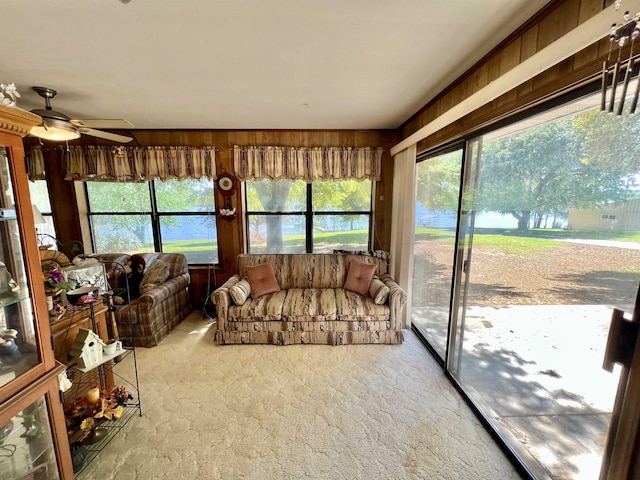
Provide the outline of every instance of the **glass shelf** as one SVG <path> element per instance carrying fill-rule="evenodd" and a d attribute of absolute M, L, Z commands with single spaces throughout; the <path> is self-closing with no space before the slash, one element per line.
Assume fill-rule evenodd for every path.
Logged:
<path fill-rule="evenodd" d="M 17 220 L 16 214 L 15 210 L 12 210 L 12 217 L 11 215 L 11 211 L 10 211 L 6 209 L 0 209 L 0 222 L 5 222 L 15 220 L 13 221 Z"/>
<path fill-rule="evenodd" d="M 19 290 L 14 291 L 5 293 L 0 295 L 0 308 L 4 308 L 18 303 L 22 301 L 30 298 L 28 289 L 24 288 L 20 288 Z"/>

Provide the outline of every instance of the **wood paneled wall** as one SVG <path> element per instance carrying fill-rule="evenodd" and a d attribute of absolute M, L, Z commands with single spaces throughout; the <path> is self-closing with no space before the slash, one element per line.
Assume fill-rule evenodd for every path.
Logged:
<path fill-rule="evenodd" d="M 233 145 L 262 145 L 304 147 L 353 146 L 351 147 L 380 146 L 384 148 L 381 181 L 377 182 L 374 209 L 374 248 L 389 250 L 391 233 L 391 206 L 393 175 L 393 165 L 389 150 L 398 140 L 397 132 L 385 130 L 370 131 L 318 130 L 299 131 L 289 130 L 199 130 L 188 131 L 168 130 L 134 130 L 120 133 L 131 135 L 136 139 L 128 145 L 135 146 L 216 146 L 216 164 L 217 174 L 228 173 L 233 174 Z M 207 267 L 190 267 L 192 278 L 191 294 L 192 304 L 200 306 L 202 285 L 206 284 L 210 276 L 219 285 L 236 272 L 236 256 L 244 251 L 244 244 L 242 224 L 243 220 L 243 203 L 238 191 L 231 198 L 232 206 L 238 210 L 239 214 L 235 220 L 217 219 L 220 265 L 211 273 Z M 79 227 L 77 215 L 72 218 L 66 215 L 64 220 L 55 224 L 60 238 L 67 238 L 65 231 L 69 231 L 70 238 L 80 238 L 78 234 Z M 69 210 L 69 192 L 60 191 L 65 185 L 61 185 L 48 184 L 56 190 L 50 192 L 54 213 L 59 202 L 61 208 Z M 80 140 L 69 143 L 78 144 L 104 145 L 109 143 L 84 136 Z M 218 193 L 216 199 L 217 206 L 224 205 L 224 198 Z M 28 143 L 35 139 L 27 139 Z"/>
<path fill-rule="evenodd" d="M 527 59 L 607 7 L 614 0 L 563 0 L 552 2 L 451 85 L 446 88 L 405 123 L 401 127 L 401 138 L 405 138 L 418 130 Z M 460 120 L 419 142 L 418 152 L 433 148 L 462 137 L 551 97 L 577 87 L 594 78 L 600 73 L 603 60 L 608 52 L 609 40 L 605 39 L 588 47 L 525 83 L 495 99 L 481 108 L 471 112 Z M 608 35 L 609 25 L 602 25 L 602 36 Z"/>
<path fill-rule="evenodd" d="M 138 146 L 163 145 L 212 146 L 217 148 L 217 174 L 232 173 L 232 149 L 234 145 L 342 146 L 382 146 L 385 150 L 382 165 L 382 181 L 378 183 L 375 201 L 374 248 L 390 249 L 391 209 L 393 170 L 389 149 L 403 138 L 407 137 L 451 108 L 608 6 L 614 0 L 554 0 L 522 27 L 404 123 L 397 131 L 283 130 L 170 130 L 134 130 L 126 133 L 133 134 Z M 505 93 L 488 104 L 418 143 L 418 151 L 429 149 L 461 137 L 596 77 L 608 50 L 608 39 L 603 39 L 516 88 Z M 216 283 L 219 284 L 235 272 L 235 258 L 243 249 L 242 214 L 235 221 L 219 220 L 220 266 L 216 271 Z M 200 303 L 200 285 L 205 283 L 209 273 L 207 268 L 193 268 L 192 301 L 196 304 Z M 242 213 L 242 201 L 237 193 L 232 199 L 232 205 Z M 53 195 L 52 203 L 65 202 L 61 208 L 69 208 L 63 195 Z M 76 219 L 65 219 L 73 235 L 77 237 L 77 226 L 72 226 Z M 100 144 L 99 140 L 84 137 L 80 140 L 85 143 Z M 608 25 L 603 27 L 603 36 L 607 35 Z M 64 235 L 62 225 L 57 225 L 58 230 Z M 220 196 L 216 200 L 220 206 L 222 201 Z"/>

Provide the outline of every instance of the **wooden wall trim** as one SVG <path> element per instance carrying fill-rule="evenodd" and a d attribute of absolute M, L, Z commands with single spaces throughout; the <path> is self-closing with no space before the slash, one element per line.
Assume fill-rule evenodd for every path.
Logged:
<path fill-rule="evenodd" d="M 545 89 L 559 91 L 577 82 L 574 73 L 581 72 L 586 77 L 593 77 L 601 67 L 594 60 L 601 59 L 608 47 L 608 39 L 603 53 L 598 39 L 607 36 L 609 24 L 622 19 L 622 13 L 600 0 L 565 0 L 556 2 L 534 21 L 526 24 L 528 28 L 519 29 L 521 33 L 502 43 L 502 47 L 460 78 L 453 86 L 447 88 L 433 101 L 428 104 L 401 127 L 402 137 L 406 140 L 411 136 L 411 141 L 404 141 L 393 148 L 392 154 L 409 143 L 419 141 L 444 129 L 467 113 L 487 106 L 491 109 L 501 109 L 504 103 L 516 104 L 522 95 L 523 104 L 532 102 L 529 93 L 545 84 Z M 532 74 L 526 80 L 509 84 L 505 81 L 524 65 L 534 65 L 547 51 L 552 54 L 546 68 L 531 69 Z M 567 49 L 563 59 L 556 51 L 570 38 L 580 39 L 583 43 L 572 51 Z M 624 10 L 640 11 L 640 1 L 635 0 L 624 5 Z M 472 103 L 469 99 L 478 101 L 483 91 L 488 94 L 482 103 Z M 569 64 L 570 81 L 558 71 L 566 72 Z M 450 116 L 445 123 L 442 118 L 448 111 Z M 495 90 L 500 81 L 504 84 L 501 90 Z M 458 117 L 453 116 L 451 110 L 458 109 Z M 465 128 L 469 130 L 470 126 L 467 121 Z M 431 123 L 433 128 L 425 129 Z"/>
<path fill-rule="evenodd" d="M 391 238 L 393 163 L 389 148 L 398 141 L 397 131 L 389 130 L 356 131 L 348 130 L 132 130 L 125 133 L 135 138 L 133 144 L 141 147 L 178 145 L 195 147 L 216 146 L 216 168 L 218 176 L 224 173 L 233 174 L 233 145 L 241 145 L 311 147 L 347 146 L 360 147 L 380 147 L 384 148 L 381 179 L 376 185 L 374 203 L 373 246 L 389 251 Z M 240 188 L 231 198 L 231 206 L 238 210 L 239 216 L 232 220 L 217 220 L 220 264 L 215 267 L 215 278 L 218 285 L 235 273 L 237 255 L 244 252 L 243 223 L 243 203 Z M 51 196 L 52 209 L 56 218 L 56 229 L 60 238 L 80 239 L 82 216 L 77 210 L 69 211 L 69 198 L 75 198 L 75 191 L 63 191 L 64 187 L 73 188 L 73 182 L 66 181 L 62 185 L 58 184 L 54 187 L 55 191 Z M 201 303 L 200 293 L 202 284 L 207 282 L 208 268 L 193 268 L 192 272 L 191 299 L 194 305 Z M 84 136 L 69 143 L 73 145 L 108 145 L 112 143 Z M 216 206 L 225 205 L 221 194 L 217 193 Z M 25 138 L 25 145 L 36 145 L 37 139 Z M 65 219 L 58 222 L 58 208 Z"/>

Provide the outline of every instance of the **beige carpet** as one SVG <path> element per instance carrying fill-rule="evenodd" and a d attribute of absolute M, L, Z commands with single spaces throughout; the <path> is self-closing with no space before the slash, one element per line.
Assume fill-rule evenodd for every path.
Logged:
<path fill-rule="evenodd" d="M 214 346 L 212 327 L 195 312 L 155 348 L 137 350 L 143 417 L 135 417 L 83 472 L 82 478 L 93 479 L 378 479 L 515 479 L 520 478 L 412 332 L 405 331 L 405 344 L 398 346 L 373 345 L 355 346 Z"/>

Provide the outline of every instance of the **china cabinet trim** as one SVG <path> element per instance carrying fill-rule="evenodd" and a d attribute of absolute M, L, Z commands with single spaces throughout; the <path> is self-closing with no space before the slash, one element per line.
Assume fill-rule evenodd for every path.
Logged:
<path fill-rule="evenodd" d="M 30 112 L 17 108 L 11 108 L 0 104 L 0 132 L 23 137 L 27 135 L 33 126 L 40 125 L 42 121 L 41 117 Z"/>

